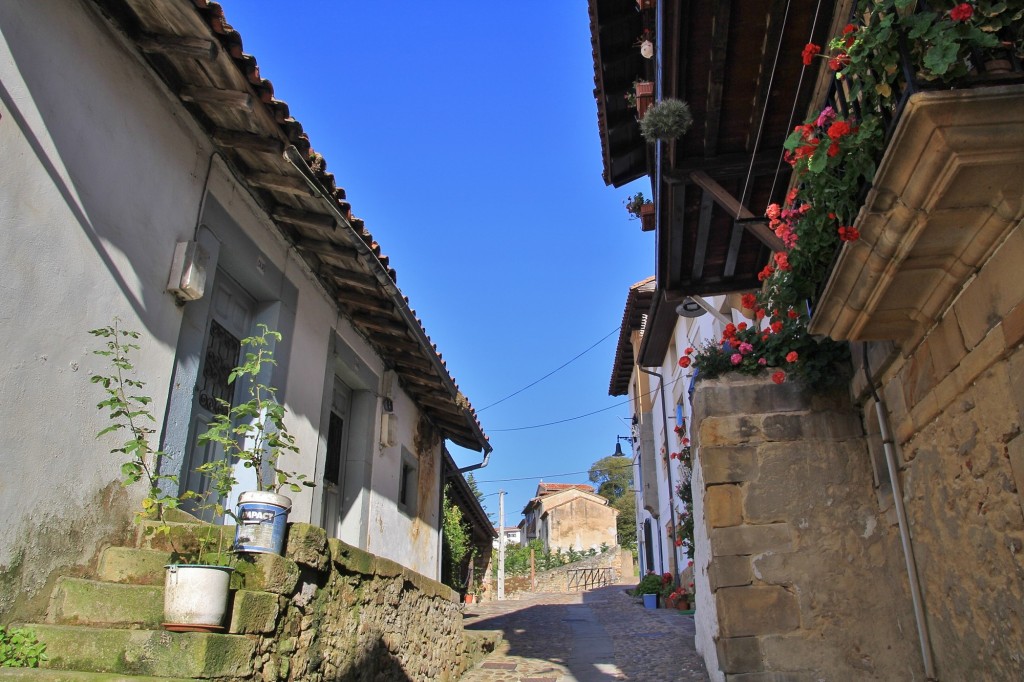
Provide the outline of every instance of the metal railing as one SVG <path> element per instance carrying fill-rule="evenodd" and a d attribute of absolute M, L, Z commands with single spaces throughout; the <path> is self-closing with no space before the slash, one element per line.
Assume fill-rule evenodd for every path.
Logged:
<path fill-rule="evenodd" d="M 592 568 L 570 569 L 567 571 L 569 591 L 581 591 L 613 584 L 615 577 L 615 568 L 606 567 L 604 568 Z"/>

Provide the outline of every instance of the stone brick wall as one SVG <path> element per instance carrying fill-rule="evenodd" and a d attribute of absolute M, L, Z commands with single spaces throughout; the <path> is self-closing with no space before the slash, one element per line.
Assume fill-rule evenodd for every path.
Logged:
<path fill-rule="evenodd" d="M 324 529 L 304 524 L 290 524 L 285 556 L 258 555 L 240 565 L 237 578 L 244 587 L 234 594 L 235 631 L 258 638 L 255 679 L 264 681 L 293 680 L 324 682 L 331 680 L 457 680 L 468 666 L 458 595 L 447 587 L 426 578 L 391 561 L 374 556 L 326 536 Z"/>
<path fill-rule="evenodd" d="M 614 569 L 613 583 L 621 582 L 630 576 L 623 575 L 624 562 L 623 553 L 629 558 L 629 566 L 632 566 L 631 556 L 628 551 L 616 546 L 604 552 L 558 568 L 536 572 L 536 587 L 531 589 L 528 575 L 524 581 L 517 580 L 511 584 L 525 591 L 556 593 L 569 592 L 569 574 L 570 570 L 593 568 L 610 568 Z M 512 594 L 509 590 L 510 584 L 506 579 L 506 595 Z"/>
<path fill-rule="evenodd" d="M 905 504 L 913 538 L 937 673 L 940 679 L 1019 679 L 1024 661 L 1024 515 L 1021 505 L 1024 488 L 1024 439 L 1021 435 L 1024 402 L 1024 279 L 1019 272 L 1024 259 L 1024 228 L 1016 227 L 915 348 L 875 344 L 871 347 L 870 366 L 884 387 L 883 394 L 898 449 Z M 881 461 L 880 443 L 873 443 L 882 506 L 891 500 L 891 486 Z M 855 395 L 866 395 L 866 380 L 858 373 L 853 383 Z M 870 433 L 878 429 L 869 419 Z"/>
<path fill-rule="evenodd" d="M 698 382 L 694 397 L 694 440 L 698 471 L 695 493 L 699 543 L 695 566 L 698 584 L 711 593 L 697 596 L 697 642 L 714 643 L 714 650 L 704 653 L 714 680 L 922 679 L 905 576 L 900 572 L 898 537 L 877 509 L 870 464 L 859 415 L 844 396 L 811 397 L 794 384 L 775 385 L 766 377 L 736 376 Z"/>

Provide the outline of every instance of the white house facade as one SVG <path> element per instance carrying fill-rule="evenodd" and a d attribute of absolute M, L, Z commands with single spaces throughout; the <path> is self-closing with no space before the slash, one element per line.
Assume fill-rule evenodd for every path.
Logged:
<path fill-rule="evenodd" d="M 0 370 L 0 418 L 8 441 L 0 457 L 0 615 L 38 612 L 45 584 L 57 572 L 92 563 L 101 548 L 124 537 L 144 491 L 119 485 L 121 457 L 107 451 L 124 441 L 120 434 L 96 435 L 109 422 L 95 406 L 103 397 L 89 376 L 108 371 L 88 330 L 112 323 L 142 334 L 134 362 L 156 420 L 153 444 L 164 449 L 163 472 L 178 475 L 182 490 L 201 486 L 191 469 L 212 455 L 195 441 L 218 398 L 233 399 L 226 372 L 239 362 L 240 341 L 263 324 L 283 334 L 265 382 L 275 386 L 300 452 L 283 457 L 281 467 L 307 476 L 317 487 L 295 494 L 289 519 L 323 526 L 330 535 L 437 579 L 442 447 L 445 439 L 485 453 L 490 450 L 479 424 L 398 287 L 386 256 L 356 217 L 284 103 L 276 100 L 217 7 L 203 2 L 42 0 L 0 4 L 0 216 L 0 255 L 6 276 L 0 280 L 0 342 L 6 354 Z M 178 249 L 189 249 L 188 263 L 205 273 L 205 283 L 180 287 L 182 271 L 171 270 Z"/>

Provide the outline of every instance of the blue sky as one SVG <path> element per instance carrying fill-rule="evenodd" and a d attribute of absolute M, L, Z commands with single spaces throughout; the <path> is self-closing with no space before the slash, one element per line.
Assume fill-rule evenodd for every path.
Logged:
<path fill-rule="evenodd" d="M 603 183 L 586 0 L 505 3 L 301 2 L 223 0 L 227 20 L 241 33 L 245 52 L 256 56 L 263 77 L 273 81 L 276 97 L 287 102 L 347 194 L 355 215 L 362 218 L 396 268 L 399 285 L 445 359 L 451 374 L 475 407 L 494 449 L 489 466 L 475 473 L 489 511 L 498 514 L 497 490 L 506 489 L 506 525 L 516 524 L 539 479 L 555 482 L 586 482 L 586 475 L 554 476 L 583 470 L 613 451 L 616 435 L 627 435 L 625 399 L 607 396 L 617 334 L 628 286 L 654 273 L 654 237 L 629 220 L 622 201 L 638 189 L 651 194 L 647 177 L 618 190 Z M 482 409 L 545 375 L 607 336 L 605 340 L 570 365 L 526 391 L 489 409 Z M 451 447 L 458 464 L 479 462 L 478 453 Z M 599 410 L 596 415 L 544 428 L 510 430 L 567 419 Z"/>

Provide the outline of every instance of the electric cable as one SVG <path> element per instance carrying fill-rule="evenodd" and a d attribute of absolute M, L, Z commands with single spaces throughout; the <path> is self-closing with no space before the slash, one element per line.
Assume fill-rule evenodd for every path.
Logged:
<path fill-rule="evenodd" d="M 520 431 L 546 427 L 574 421 L 617 408 L 630 403 L 633 399 L 627 399 L 625 401 L 597 410 L 580 415 L 547 423 L 519 427 L 499 429 L 488 429 L 489 433 Z M 669 382 L 664 383 L 665 388 L 672 385 L 680 378 L 676 378 Z M 652 390 L 642 396 L 650 395 L 655 392 Z"/>
<path fill-rule="evenodd" d="M 627 468 L 634 466 L 634 464 L 630 463 L 611 467 L 604 467 L 582 471 L 536 476 L 500 479 L 477 480 L 478 483 L 512 482 L 528 480 L 540 480 L 550 478 L 554 478 L 572 476 L 583 474 L 588 474 L 592 471 L 604 472 Z"/>
<path fill-rule="evenodd" d="M 477 410 L 478 414 L 511 398 L 534 386 L 559 371 L 584 355 L 614 334 L 620 331 L 621 325 L 614 329 L 601 339 L 571 359 L 552 371 L 533 382 L 499 400 Z"/>

